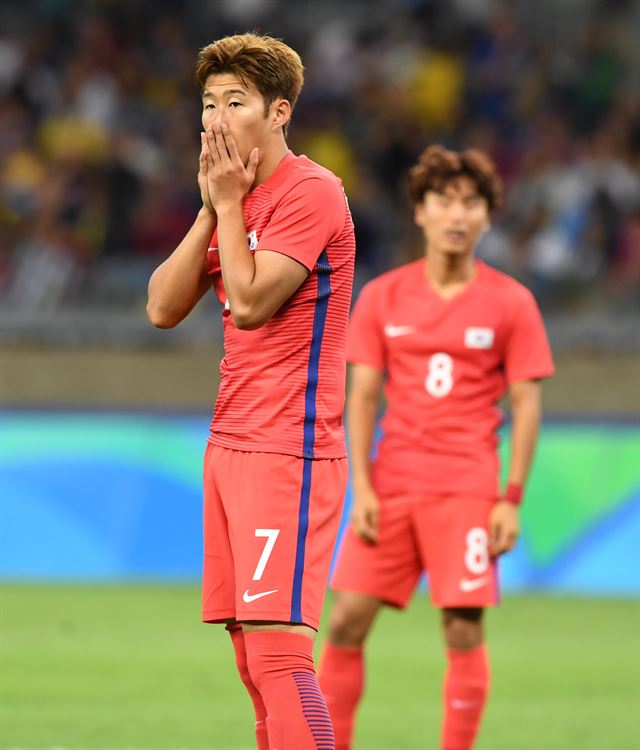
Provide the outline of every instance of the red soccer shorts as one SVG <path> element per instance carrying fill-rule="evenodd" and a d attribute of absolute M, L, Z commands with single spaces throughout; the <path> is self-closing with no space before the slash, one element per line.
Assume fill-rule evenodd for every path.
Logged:
<path fill-rule="evenodd" d="M 350 527 L 345 534 L 332 581 L 332 589 L 358 592 L 378 598 L 392 606 L 403 608 L 408 604 L 422 572 L 427 571 L 432 602 L 439 607 L 483 607 L 497 604 L 499 598 L 496 563 L 488 554 L 488 517 L 495 500 L 448 495 L 432 497 L 386 497 L 381 500 L 378 544 L 372 545 L 363 542 Z"/>
<path fill-rule="evenodd" d="M 202 619 L 207 622 L 219 622 L 231 619 L 242 621 L 270 621 L 303 623 L 317 629 L 323 604 L 327 580 L 345 495 L 348 469 L 346 459 L 309 460 L 287 455 L 232 450 L 208 443 L 204 463 L 204 555 L 202 605 Z"/>

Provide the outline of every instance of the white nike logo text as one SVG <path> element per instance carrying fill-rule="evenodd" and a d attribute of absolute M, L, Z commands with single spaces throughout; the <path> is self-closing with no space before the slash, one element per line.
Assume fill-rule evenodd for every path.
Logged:
<path fill-rule="evenodd" d="M 390 337 L 396 337 L 410 334 L 415 332 L 415 327 L 408 325 L 403 325 L 397 326 L 390 324 L 386 324 L 384 328 L 385 334 Z"/>
<path fill-rule="evenodd" d="M 246 603 L 250 603 L 253 601 L 263 597 L 277 592 L 279 590 L 272 590 L 251 595 L 248 589 L 243 593 L 243 601 Z"/>
<path fill-rule="evenodd" d="M 459 585 L 460 590 L 464 592 L 470 592 L 485 586 L 488 582 L 487 576 L 475 579 L 461 579 Z"/>

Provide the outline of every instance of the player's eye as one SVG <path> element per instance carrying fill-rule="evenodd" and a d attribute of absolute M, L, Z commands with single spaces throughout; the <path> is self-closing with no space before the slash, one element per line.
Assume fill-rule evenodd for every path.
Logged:
<path fill-rule="evenodd" d="M 229 106 L 234 108 L 242 106 L 243 105 L 239 102 L 234 101 L 229 103 Z"/>
<path fill-rule="evenodd" d="M 204 107 L 205 111 L 206 110 L 214 109 L 214 105 L 210 104 L 206 104 Z"/>

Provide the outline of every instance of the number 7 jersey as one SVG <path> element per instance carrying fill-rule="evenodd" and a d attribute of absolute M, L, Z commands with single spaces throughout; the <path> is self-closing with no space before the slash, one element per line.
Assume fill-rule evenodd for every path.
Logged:
<path fill-rule="evenodd" d="M 511 383 L 548 377 L 555 371 L 541 315 L 532 294 L 519 282 L 477 260 L 476 274 L 466 287 L 452 299 L 445 300 L 432 289 L 426 276 L 428 260 L 422 259 L 381 275 L 363 287 L 351 316 L 346 359 L 352 364 L 367 365 L 385 373 L 384 393 L 387 405 L 382 424 L 383 433 L 371 473 L 379 495 L 418 493 L 462 493 L 495 498 L 498 490 L 497 430 L 504 418 L 498 404 Z"/>

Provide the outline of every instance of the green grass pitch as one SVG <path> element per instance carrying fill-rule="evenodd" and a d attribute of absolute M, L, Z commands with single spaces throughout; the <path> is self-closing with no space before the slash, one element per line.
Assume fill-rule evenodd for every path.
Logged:
<path fill-rule="evenodd" d="M 0 588 L 0 747 L 28 749 L 121 750 L 238 750 L 252 747 L 252 716 L 248 697 L 235 672 L 228 636 L 221 627 L 198 623 L 199 594 L 196 587 L 140 586 L 40 586 L 7 584 Z M 638 602 L 527 597 L 513 597 L 488 616 L 488 635 L 493 661 L 493 690 L 476 750 L 635 750 L 640 747 L 638 707 L 640 664 L 640 610 Z M 369 642 L 367 691 L 360 711 L 356 750 L 437 750 L 440 715 L 439 697 L 443 663 L 437 614 L 420 595 L 406 613 L 383 612 Z"/>

